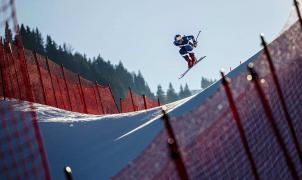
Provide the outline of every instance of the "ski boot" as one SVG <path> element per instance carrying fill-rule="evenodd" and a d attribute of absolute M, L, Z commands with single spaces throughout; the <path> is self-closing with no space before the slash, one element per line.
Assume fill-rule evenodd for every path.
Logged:
<path fill-rule="evenodd" d="M 195 63 L 196 65 L 197 59 L 198 58 L 196 58 L 194 53 L 189 53 L 191 60 L 192 67 Z"/>

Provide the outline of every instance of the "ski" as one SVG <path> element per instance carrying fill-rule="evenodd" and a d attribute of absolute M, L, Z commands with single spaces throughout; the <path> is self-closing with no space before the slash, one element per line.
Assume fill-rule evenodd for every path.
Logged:
<path fill-rule="evenodd" d="M 192 67 L 187 69 L 184 73 L 182 73 L 178 79 L 180 79 L 184 77 L 192 68 L 206 57 L 207 56 L 204 56 L 202 57 L 198 60 L 196 62 Z"/>

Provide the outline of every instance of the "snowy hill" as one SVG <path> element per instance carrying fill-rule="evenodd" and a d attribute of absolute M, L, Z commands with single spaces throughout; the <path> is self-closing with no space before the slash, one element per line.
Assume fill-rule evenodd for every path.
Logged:
<path fill-rule="evenodd" d="M 63 167 L 67 165 L 72 167 L 74 179 L 107 179 L 111 178 L 118 179 L 177 179 L 177 173 L 168 152 L 166 141 L 167 136 L 161 117 L 161 107 L 137 112 L 102 116 L 80 114 L 38 104 L 34 104 L 39 121 L 48 158 L 50 168 L 53 179 L 64 179 Z M 225 93 L 221 85 L 221 80 L 217 82 L 197 95 L 166 105 L 185 162 L 186 167 L 192 179 L 252 179 L 253 175 L 239 136 L 234 124 L 232 116 Z M 254 62 L 260 77 L 264 79 L 262 83 L 281 132 L 284 137 L 287 148 L 300 177 L 302 168 L 298 162 L 295 149 L 292 144 L 289 131 L 283 120 L 283 116 L 270 74 L 265 57 L 261 51 L 255 55 L 228 74 L 232 81 L 231 85 L 253 156 L 256 162 L 259 173 L 262 179 L 291 179 L 290 174 L 282 153 L 268 123 L 260 101 L 252 84 L 246 80 L 247 71 L 246 67 L 248 63 Z M 283 90 L 290 107 L 289 112 L 293 117 L 295 129 L 301 129 L 302 96 L 301 91 L 302 83 L 301 70 L 302 38 L 300 27 L 298 22 L 270 44 L 270 48 Z M 0 103 L 10 103 L 16 111 L 30 111 L 28 104 L 13 100 Z M 302 135 L 299 131 L 299 139 L 302 140 Z"/>
<path fill-rule="evenodd" d="M 131 161 L 141 154 L 143 151 L 153 140 L 163 128 L 163 124 L 161 120 L 161 107 L 151 109 L 137 112 L 102 116 L 93 115 L 89 115 L 67 111 L 39 104 L 34 104 L 40 123 L 40 127 L 42 131 L 45 145 L 51 170 L 52 177 L 55 179 L 64 179 L 64 175 L 62 169 L 66 164 L 72 167 L 74 178 L 81 179 L 107 179 L 113 176 L 125 167 Z M 177 116 L 182 115 L 199 106 L 220 87 L 220 81 L 213 85 L 201 93 L 179 101 L 166 105 L 168 111 L 172 116 Z M 17 110 L 22 111 L 30 111 L 26 104 L 15 101 L 10 101 Z M 240 67 L 230 73 L 230 77 L 235 76 L 245 68 L 246 63 L 254 60 L 257 56 L 256 55 Z"/>

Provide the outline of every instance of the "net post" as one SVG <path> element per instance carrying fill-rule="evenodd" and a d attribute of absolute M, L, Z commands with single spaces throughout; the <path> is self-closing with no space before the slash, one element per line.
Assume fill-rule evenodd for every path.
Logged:
<path fill-rule="evenodd" d="M 55 91 L 54 87 L 53 80 L 50 69 L 49 64 L 49 60 L 47 56 L 46 59 L 46 63 L 48 74 L 50 78 L 52 87 L 53 94 L 55 101 L 57 109 L 58 107 L 58 103 Z"/>
<path fill-rule="evenodd" d="M 64 168 L 64 172 L 66 180 L 73 180 L 72 171 L 72 170 L 69 166 L 65 166 Z"/>
<path fill-rule="evenodd" d="M 100 100 L 101 110 L 102 108 L 102 113 L 105 114 L 105 112 L 103 106 L 102 100 L 99 90 L 99 86 L 96 80 L 95 83 L 98 96 Z"/>
<path fill-rule="evenodd" d="M 256 167 L 256 164 L 252 156 L 252 155 L 244 129 L 239 115 L 238 110 L 235 103 L 231 89 L 229 85 L 230 79 L 227 77 L 225 75 L 223 71 L 221 71 L 222 83 L 223 86 L 227 97 L 232 114 L 236 125 L 239 132 L 240 137 L 246 154 L 249 161 L 252 169 L 251 169 L 256 180 L 260 180 L 259 174 Z"/>
<path fill-rule="evenodd" d="M 145 110 L 148 108 L 147 105 L 146 97 L 147 96 L 143 95 L 142 96 L 144 102 L 144 106 Z"/>
<path fill-rule="evenodd" d="M 6 100 L 6 90 L 4 74 L 4 67 L 2 65 L 2 61 L 0 61 L 0 71 L 1 75 L 2 87 L 3 95 L 3 99 Z M 0 43 L 2 44 L 0 45 L 1 47 L 0 53 L 0 57 L 3 57 L 0 59 L 4 60 L 4 55 L 3 46 L 2 37 Z"/>
<path fill-rule="evenodd" d="M 10 90 L 10 85 L 12 90 L 13 85 L 12 87 L 12 82 L 10 73 L 8 69 L 7 63 L 6 60 L 7 58 L 5 48 L 3 44 L 3 50 L 2 48 L 3 54 L 3 72 L 6 78 L 4 79 L 8 80 L 5 82 L 7 83 L 6 86 L 6 96 L 7 98 L 12 97 L 13 97 L 12 92 Z M 5 74 L 5 70 L 9 72 L 6 73 Z M 20 99 L 23 100 L 23 99 L 24 98 Z"/>
<path fill-rule="evenodd" d="M 158 96 L 157 100 L 158 106 L 161 106 L 160 100 Z"/>
<path fill-rule="evenodd" d="M 40 66 L 38 60 L 36 51 L 33 52 L 34 56 L 34 59 L 38 70 L 39 76 L 39 80 L 42 86 L 43 93 L 43 97 L 45 105 L 47 105 L 47 102 L 45 90 L 42 77 Z"/>
<path fill-rule="evenodd" d="M 133 111 L 136 111 L 135 105 L 134 101 L 131 87 L 129 87 L 129 90 L 132 103 L 133 109 Z"/>
<path fill-rule="evenodd" d="M 270 106 L 268 100 L 265 95 L 265 94 L 260 85 L 260 81 L 257 73 L 255 69 L 254 68 L 254 64 L 252 63 L 251 62 L 248 66 L 248 71 L 250 72 L 251 80 L 255 87 L 262 104 L 265 114 L 270 125 L 273 131 L 275 137 L 278 144 L 281 149 L 282 153 L 285 158 L 286 162 L 291 174 L 294 179 L 299 179 L 299 177 L 297 171 L 286 147 L 286 145 L 278 128 L 277 123 L 274 117 Z"/>
<path fill-rule="evenodd" d="M 84 109 L 86 114 L 88 114 L 88 111 L 87 106 L 85 100 L 84 93 L 81 81 L 80 75 L 78 73 L 77 75 L 80 87 L 80 89 L 82 96 L 82 100 L 84 104 Z"/>
<path fill-rule="evenodd" d="M 267 61 L 268 61 L 269 67 L 272 74 L 273 80 L 274 83 L 277 91 L 278 96 L 280 100 L 281 104 L 285 117 L 285 119 L 289 128 L 290 133 L 294 143 L 294 145 L 297 151 L 301 167 L 302 165 L 302 157 L 301 148 L 298 141 L 297 134 L 294 128 L 293 121 L 289 113 L 287 105 L 282 91 L 281 86 L 278 79 L 276 70 L 273 63 L 272 58 L 263 34 L 261 34 L 260 37 L 262 46 L 263 46 Z"/>
<path fill-rule="evenodd" d="M 14 70 L 17 83 L 18 92 L 19 98 L 20 100 L 21 98 L 21 94 L 20 83 L 19 83 L 17 71 L 15 63 L 15 58 L 13 56 L 12 47 L 11 49 L 11 45 L 12 44 L 8 43 L 9 50 L 9 54 L 13 62 L 12 61 Z"/>
<path fill-rule="evenodd" d="M 97 99 L 97 93 L 95 92 L 97 87 L 97 84 L 94 84 L 93 88 L 92 86 L 94 94 L 97 107 L 99 115 L 100 114 L 103 112 L 100 112 L 100 106 Z"/>
<path fill-rule="evenodd" d="M 62 63 L 61 65 L 61 70 L 64 80 L 65 87 L 67 92 L 69 104 L 70 106 L 70 110 L 72 111 L 73 110 L 71 101 L 70 94 L 68 86 L 66 79 L 64 68 Z"/>
<path fill-rule="evenodd" d="M 118 99 L 120 100 L 120 112 L 123 113 L 122 102 L 122 98 Z"/>
<path fill-rule="evenodd" d="M 117 110 L 119 113 L 119 110 L 117 104 L 113 95 L 111 86 L 112 85 L 108 84 L 109 89 L 113 100 L 115 104 Z"/>
<path fill-rule="evenodd" d="M 299 8 L 299 2 L 296 0 L 294 0 L 294 4 L 297 14 L 301 27 L 302 29 L 302 19 L 301 12 Z"/>
<path fill-rule="evenodd" d="M 67 110 L 64 100 L 61 87 L 60 84 L 59 78 L 57 76 L 56 79 L 58 86 L 60 95 L 62 99 L 61 99 L 65 110 L 66 109 Z"/>
<path fill-rule="evenodd" d="M 22 47 L 21 35 L 19 34 L 16 35 L 17 43 L 17 51 L 19 59 L 20 65 L 20 69 L 22 74 L 23 80 L 24 83 L 26 88 L 25 89 L 26 95 L 28 99 L 27 100 L 31 102 L 34 102 L 34 98 L 32 89 L 29 76 L 26 59 L 24 49 L 23 45 Z"/>
<path fill-rule="evenodd" d="M 177 169 L 178 175 L 182 180 L 188 180 L 189 178 L 184 162 L 182 158 L 181 152 L 180 152 L 176 137 L 172 127 L 170 123 L 170 118 L 166 111 L 166 107 L 164 106 L 162 109 L 163 116 L 162 118 L 164 122 L 165 127 L 167 132 L 168 137 L 167 141 L 170 152 L 170 156 L 174 163 Z"/>

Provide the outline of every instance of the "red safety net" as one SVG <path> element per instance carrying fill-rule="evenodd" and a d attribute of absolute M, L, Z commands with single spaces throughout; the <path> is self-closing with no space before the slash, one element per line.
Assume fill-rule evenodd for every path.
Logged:
<path fill-rule="evenodd" d="M 0 179 L 50 179 L 50 175 L 45 151 L 43 146 L 42 137 L 39 128 L 37 116 L 31 103 L 25 102 L 21 103 L 20 101 L 4 101 L 8 98 L 33 101 L 33 97 L 36 101 L 42 102 L 44 100 L 36 94 L 35 98 L 31 94 L 31 88 L 28 80 L 29 76 L 23 76 L 27 74 L 25 66 L 27 66 L 31 72 L 33 67 L 30 62 L 26 65 L 24 59 L 24 54 L 21 54 L 21 51 L 14 47 L 8 46 L 8 45 L 4 47 L 2 43 L 0 43 L 0 83 L 1 87 L 0 94 L 0 141 Z M 31 111 L 23 112 L 16 108 L 21 105 Z M 37 83 L 35 78 L 32 83 Z"/>
<path fill-rule="evenodd" d="M 133 92 L 130 88 L 125 99 L 120 99 L 121 112 L 124 112 L 122 113 L 137 111 L 151 108 L 159 106 L 159 103 L 150 99 L 144 95 L 140 96 L 134 93 Z"/>
<path fill-rule="evenodd" d="M 209 95 L 204 99 L 200 99 L 201 103 L 194 102 L 195 106 L 189 111 L 185 112 L 178 116 L 171 116 L 171 125 L 176 135 L 172 140 L 168 128 L 162 130 L 142 153 L 111 179 L 179 179 L 179 166 L 184 165 L 190 179 L 256 179 L 256 174 L 262 179 L 302 179 L 302 168 L 299 156 L 302 148 L 296 148 L 291 131 L 286 120 L 284 111 L 273 80 L 266 56 L 261 51 L 259 55 L 251 59 L 254 63 L 255 70 L 258 74 L 261 88 L 264 92 L 269 107 L 281 138 L 277 139 L 277 134 L 272 125 L 271 121 L 266 114 L 269 109 L 264 107 L 254 82 L 249 82 L 247 78 L 246 63 L 228 75 L 231 79 L 229 84 L 236 107 L 231 109 L 237 109 L 242 129 L 246 137 L 248 147 L 244 147 L 244 143 L 238 127 L 234 118 L 223 86 L 217 83 L 205 90 L 202 95 Z M 270 44 L 269 48 L 289 113 L 298 141 L 298 145 L 302 147 L 302 102 L 302 37 L 300 24 L 297 23 Z M 256 173 L 252 169 L 251 161 L 248 157 L 246 149 L 250 151 L 252 160 L 255 164 Z M 177 144 L 180 149 L 174 149 L 174 154 L 168 153 L 172 144 Z M 288 159 L 293 162 L 289 166 Z"/>
<path fill-rule="evenodd" d="M 1 72 L 1 96 L 34 102 L 76 112 L 92 114 L 111 114 L 118 113 L 118 109 L 109 86 L 101 86 L 96 83 L 87 80 L 44 57 L 36 53 L 29 50 L 18 48 L 14 45 L 0 43 L 1 53 L 0 51 Z M 25 62 L 24 65 L 20 62 Z M 30 94 L 26 94 L 27 91 Z"/>
<path fill-rule="evenodd" d="M 1 127 L 0 136 L 0 179 L 50 179 L 49 169 L 45 153 L 41 136 L 39 129 L 37 120 L 35 112 L 31 111 L 25 112 L 17 111 L 15 107 L 21 106 L 20 102 L 14 101 L 6 101 L 0 100 L 0 129 Z M 23 103 L 22 106 L 29 106 L 28 109 L 32 106 L 28 103 Z"/>

